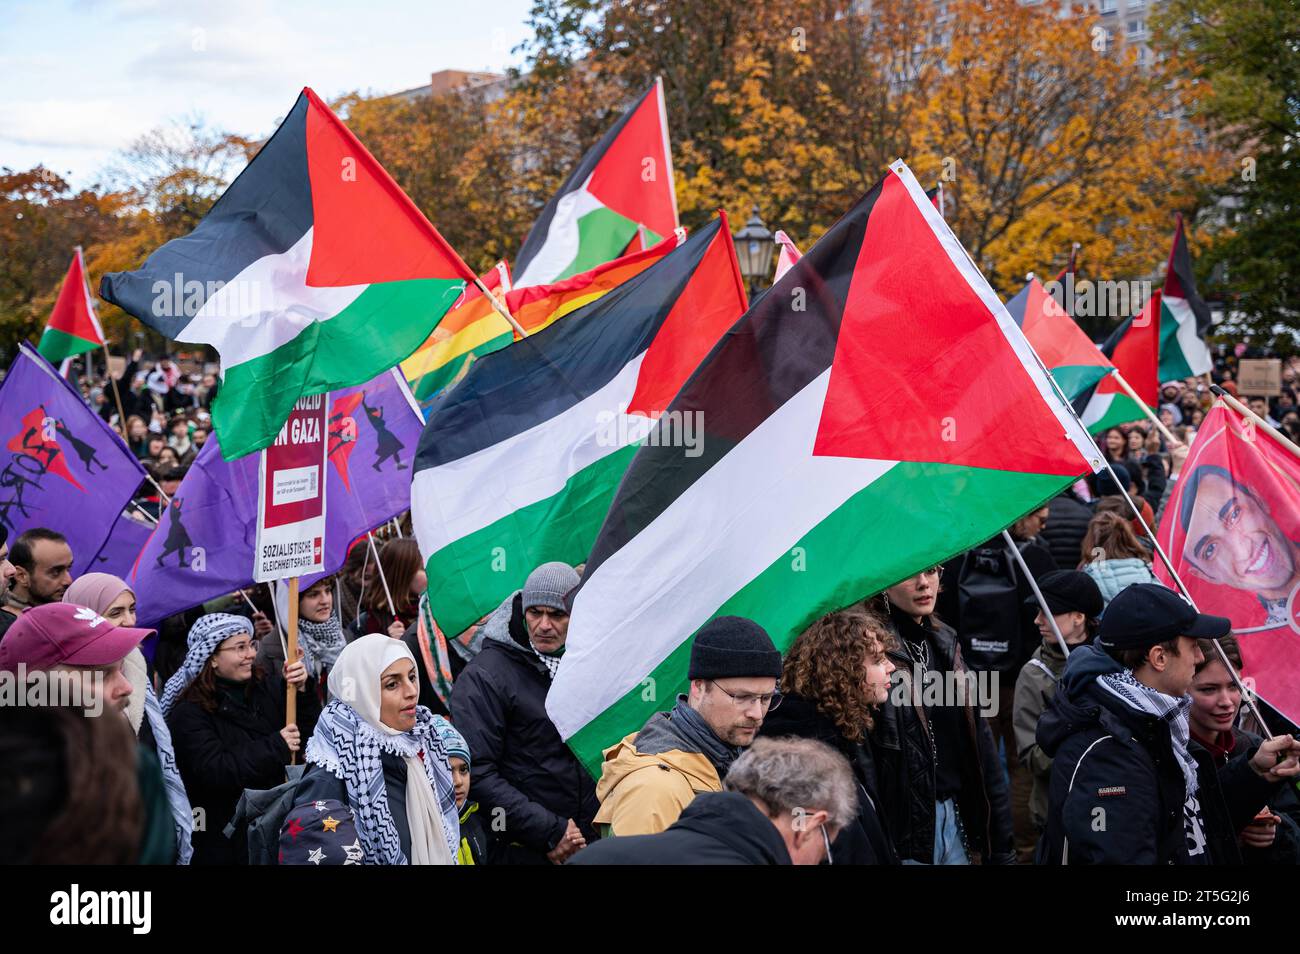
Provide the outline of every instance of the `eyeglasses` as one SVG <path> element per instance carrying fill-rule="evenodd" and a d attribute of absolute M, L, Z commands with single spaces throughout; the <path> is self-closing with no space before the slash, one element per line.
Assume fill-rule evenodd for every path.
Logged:
<path fill-rule="evenodd" d="M 245 644 L 238 644 L 234 646 L 221 648 L 216 651 L 221 652 L 232 652 L 238 655 L 241 654 L 251 653 L 255 654 L 259 648 L 259 640 L 254 639 Z"/>
<path fill-rule="evenodd" d="M 779 707 L 783 697 L 779 691 L 764 694 L 744 693 L 732 693 L 713 680 L 709 680 L 711 684 L 730 697 L 735 704 L 742 710 L 747 709 L 753 702 L 757 701 L 765 712 L 774 710 Z"/>
<path fill-rule="evenodd" d="M 833 861 L 830 840 L 824 823 L 823 825 L 819 826 L 823 836 L 826 852 L 826 863 L 829 865 L 833 865 Z"/>

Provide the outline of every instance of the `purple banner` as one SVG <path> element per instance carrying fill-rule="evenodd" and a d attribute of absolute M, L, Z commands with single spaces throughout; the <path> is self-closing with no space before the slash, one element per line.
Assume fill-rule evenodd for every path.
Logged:
<path fill-rule="evenodd" d="M 140 556 L 133 578 L 141 624 L 151 624 L 203 602 L 252 585 L 258 485 L 258 454 L 225 462 L 213 433 L 194 462 Z M 388 371 L 365 384 L 331 392 L 327 453 L 325 574 L 341 569 L 352 541 L 410 508 L 411 463 L 423 425 L 422 417 L 397 371 Z M 303 577 L 302 587 L 319 577 Z"/>
<path fill-rule="evenodd" d="M 10 547 L 16 536 L 29 529 L 41 526 L 63 533 L 73 551 L 73 576 L 87 572 L 119 517 L 146 476 L 145 471 L 121 439 L 84 402 L 79 393 L 40 355 L 23 343 L 0 388 L 0 520 L 7 529 Z"/>
<path fill-rule="evenodd" d="M 92 562 L 84 568 L 84 572 L 102 572 L 112 574 L 129 581 L 138 557 L 153 533 L 154 525 L 145 521 L 143 517 L 132 516 L 132 511 L 127 511 L 118 518 L 105 542 Z"/>

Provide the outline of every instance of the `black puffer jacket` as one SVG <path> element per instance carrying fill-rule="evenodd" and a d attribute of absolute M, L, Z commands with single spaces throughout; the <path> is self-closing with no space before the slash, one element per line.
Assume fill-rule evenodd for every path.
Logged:
<path fill-rule="evenodd" d="M 732 792 L 700 793 L 685 809 L 676 822 L 658 834 L 625 836 L 606 839 L 577 852 L 568 863 L 572 865 L 787 865 L 791 863 L 788 851 L 776 828 L 746 796 Z"/>
<path fill-rule="evenodd" d="M 193 864 L 247 864 L 247 845 L 242 831 L 230 840 L 222 834 L 244 789 L 270 789 L 284 782 L 290 753 L 280 733 L 285 721 L 285 683 L 279 675 L 251 679 L 242 693 L 218 688 L 218 708 L 210 713 L 191 697 L 182 697 L 167 715 L 179 771 L 192 807 L 203 812 L 196 820 L 193 836 Z M 320 712 L 314 691 L 297 693 L 298 721 L 303 749 Z"/>
<path fill-rule="evenodd" d="M 1037 739 L 1044 752 L 1053 758 L 1048 820 L 1035 860 L 1041 864 L 1204 864 L 1226 860 L 1221 838 L 1245 825 L 1274 789 L 1246 765 L 1253 751 L 1243 752 L 1217 772 L 1198 770 L 1199 835 L 1189 838 L 1185 821 L 1186 781 L 1174 752 L 1169 725 L 1163 718 L 1139 712 L 1096 684 L 1097 676 L 1121 671 L 1120 665 L 1097 646 L 1085 646 L 1071 653 L 1057 692 L 1038 724 Z"/>
<path fill-rule="evenodd" d="M 1239 792 L 1250 793 L 1254 786 L 1231 781 L 1226 775 L 1235 764 L 1237 772 L 1250 771 L 1248 766 L 1240 766 L 1240 755 L 1255 753 L 1263 738 L 1242 729 L 1233 729 L 1234 744 L 1229 754 L 1216 756 L 1193 736 L 1189 748 L 1200 768 L 1200 777 L 1216 774 L 1219 778 L 1220 797 L 1214 799 L 1202 798 L 1202 807 L 1205 813 L 1211 859 L 1217 864 L 1300 864 L 1300 830 L 1294 818 L 1300 815 L 1300 800 L 1293 785 L 1275 784 L 1267 805 L 1281 818 L 1272 845 L 1267 848 L 1254 848 L 1241 845 L 1237 836 L 1262 806 L 1248 801 L 1240 803 L 1232 797 Z"/>
<path fill-rule="evenodd" d="M 545 854 L 559 842 L 571 817 L 591 844 L 597 837 L 592 822 L 599 807 L 593 779 L 564 743 L 544 709 L 551 682 L 547 670 L 530 647 L 511 640 L 490 638 L 456 680 L 450 702 L 453 721 L 467 741 L 472 757 L 471 795 L 490 824 L 502 823 L 503 863 L 546 863 Z"/>
<path fill-rule="evenodd" d="M 1038 540 L 1047 546 L 1060 569 L 1074 570 L 1080 564 L 1082 557 L 1082 544 L 1095 511 L 1068 490 L 1049 501 L 1049 516 L 1047 524 L 1038 536 Z"/>
<path fill-rule="evenodd" d="M 780 706 L 765 717 L 759 735 L 774 737 L 790 736 L 820 740 L 838 750 L 849 761 L 858 787 L 859 813 L 856 822 L 841 831 L 831 845 L 834 864 L 874 865 L 879 864 L 898 864 L 899 860 L 888 834 L 887 825 L 878 808 L 882 804 L 877 784 L 875 761 L 869 737 L 859 744 L 845 738 L 831 719 L 819 710 L 815 702 L 793 692 L 784 695 Z"/>
<path fill-rule="evenodd" d="M 925 707 L 919 704 L 894 705 L 898 698 L 912 698 L 922 690 L 914 685 L 913 662 L 903 649 L 888 652 L 896 667 L 890 700 L 882 706 L 871 736 L 883 809 L 899 857 L 931 864 L 935 839 L 936 772 L 929 720 Z M 963 707 L 966 743 L 959 754 L 963 787 L 956 801 L 964 828 L 968 857 L 988 863 L 1013 863 L 1015 857 L 1007 782 L 987 722 L 978 712 L 972 698 Z M 935 669 L 945 672 L 966 672 L 953 629 L 931 619 L 926 635 Z M 894 608 L 890 621 L 896 637 L 900 626 L 917 626 Z M 900 682 L 910 688 L 900 692 Z"/>

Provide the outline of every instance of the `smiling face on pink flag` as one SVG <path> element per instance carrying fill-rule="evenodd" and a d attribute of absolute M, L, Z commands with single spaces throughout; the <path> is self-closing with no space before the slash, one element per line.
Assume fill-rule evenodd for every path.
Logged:
<path fill-rule="evenodd" d="M 1259 695 L 1294 721 L 1300 712 L 1300 461 L 1267 433 L 1220 402 L 1207 416 L 1179 476 L 1159 529 L 1159 538 L 1201 611 L 1230 617 L 1242 652 L 1245 673 L 1254 679 Z M 1167 582 L 1173 582 L 1159 562 L 1156 573 Z"/>

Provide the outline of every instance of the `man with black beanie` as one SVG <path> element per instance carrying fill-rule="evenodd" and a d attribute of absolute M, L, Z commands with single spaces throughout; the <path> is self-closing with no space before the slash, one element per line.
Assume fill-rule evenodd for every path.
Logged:
<path fill-rule="evenodd" d="M 764 629 L 752 620 L 732 616 L 716 617 L 698 631 L 692 644 L 689 668 L 689 693 L 680 695 L 671 711 L 656 713 L 639 732 L 631 734 L 606 751 L 597 793 L 601 806 L 594 821 L 608 833 L 618 836 L 653 834 L 670 827 L 698 793 L 722 791 L 722 781 L 730 765 L 755 738 L 767 712 L 780 703 L 776 686 L 782 670 L 781 655 Z"/>
<path fill-rule="evenodd" d="M 1300 745 L 1289 736 L 1277 736 L 1238 756 L 1216 772 L 1200 771 L 1189 750 L 1189 687 L 1202 654 L 1196 639 L 1226 637 L 1231 626 L 1229 619 L 1201 614 L 1174 592 L 1157 584 L 1133 584 L 1119 593 L 1107 607 L 1095 643 L 1071 652 L 1057 693 L 1038 725 L 1037 739 L 1044 752 L 1053 759 L 1047 827 L 1038 847 L 1039 864 L 1203 864 L 1215 862 L 1207 848 L 1206 814 L 1200 806 L 1208 798 L 1223 798 L 1235 830 L 1245 826 L 1283 780 L 1300 774 Z"/>

